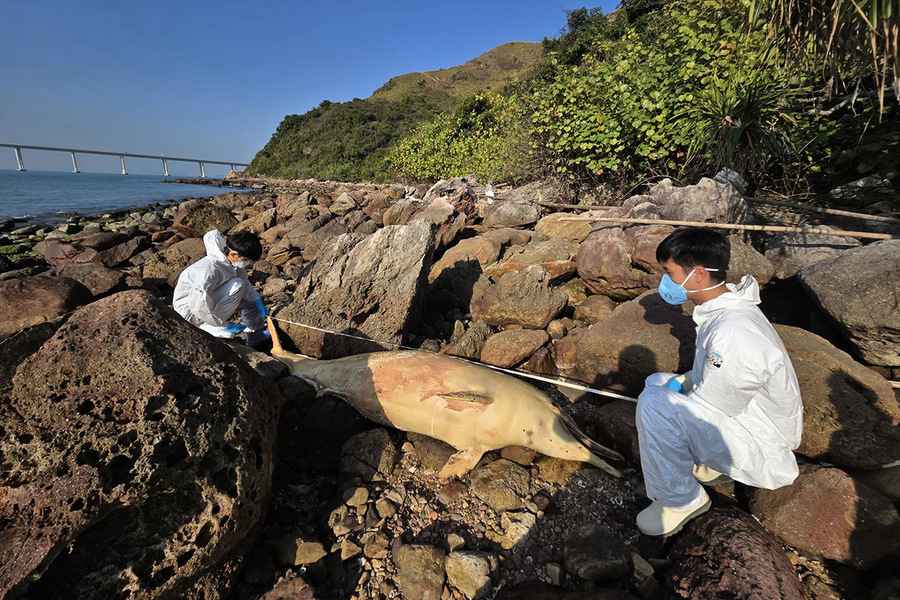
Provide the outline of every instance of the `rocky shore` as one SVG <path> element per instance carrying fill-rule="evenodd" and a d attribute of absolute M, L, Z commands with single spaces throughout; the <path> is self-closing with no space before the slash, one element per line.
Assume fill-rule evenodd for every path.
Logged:
<path fill-rule="evenodd" d="M 256 231 L 266 247 L 251 276 L 277 318 L 363 337 L 347 339 L 279 321 L 286 343 L 302 353 L 326 359 L 401 344 L 552 376 L 562 376 L 635 396 L 649 373 L 689 369 L 693 356 L 691 307 L 673 308 L 658 299 L 655 247 L 673 228 L 663 225 L 590 227 L 543 205 L 571 201 L 550 181 L 497 190 L 463 178 L 416 186 L 229 179 L 251 190 L 50 226 L 0 222 L 0 596 L 34 598 L 223 598 L 585 599 L 674 598 L 793 599 L 896 598 L 900 592 L 900 402 L 890 380 L 900 380 L 900 239 L 866 243 L 834 235 L 732 235 L 731 281 L 749 272 L 763 285 L 763 309 L 776 324 L 800 379 L 805 409 L 801 476 L 793 486 L 770 492 L 731 485 L 717 486 L 713 509 L 666 543 L 640 537 L 633 518 L 645 504 L 632 403 L 549 389 L 588 435 L 626 455 L 625 478 L 514 447 L 491 453 L 464 479 L 441 484 L 436 476 L 453 449 L 425 436 L 388 430 L 364 419 L 338 397 L 321 397 L 265 353 L 213 339 L 180 319 L 170 307 L 172 287 L 182 269 L 203 255 L 202 233 L 210 229 Z M 767 218 L 728 181 L 707 179 L 683 188 L 665 180 L 616 206 L 591 208 L 595 216 L 754 223 Z"/>

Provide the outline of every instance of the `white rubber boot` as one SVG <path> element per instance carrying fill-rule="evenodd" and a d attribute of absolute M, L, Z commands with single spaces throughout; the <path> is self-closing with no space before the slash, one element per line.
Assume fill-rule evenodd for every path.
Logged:
<path fill-rule="evenodd" d="M 711 468 L 704 465 L 694 465 L 692 471 L 695 479 L 703 485 L 714 485 L 726 482 L 730 480 L 729 477 Z"/>
<path fill-rule="evenodd" d="M 638 514 L 636 521 L 639 530 L 644 534 L 650 536 L 670 536 L 678 533 L 689 520 L 703 514 L 709 510 L 711 502 L 705 491 L 701 486 L 700 496 L 691 503 L 683 507 L 667 507 L 655 501 L 648 507 Z"/>

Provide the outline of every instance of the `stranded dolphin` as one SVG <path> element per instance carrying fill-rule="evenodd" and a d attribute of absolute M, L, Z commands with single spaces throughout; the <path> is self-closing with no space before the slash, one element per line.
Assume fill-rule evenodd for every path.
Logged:
<path fill-rule="evenodd" d="M 273 344 L 272 356 L 287 365 L 293 374 L 311 384 L 319 395 L 327 393 L 341 397 L 365 417 L 378 423 L 405 431 L 423 434 L 447 443 L 457 450 L 439 473 L 441 479 L 461 476 L 473 469 L 486 451 L 511 446 L 523 446 L 548 456 L 569 460 L 587 462 L 617 477 L 622 473 L 607 463 L 601 456 L 616 461 L 624 460 L 620 454 L 595 442 L 580 430 L 571 418 L 560 411 L 542 391 L 513 377 L 449 356 L 421 351 L 387 351 L 362 354 L 331 360 L 316 360 L 284 350 L 270 318 L 268 325 Z"/>

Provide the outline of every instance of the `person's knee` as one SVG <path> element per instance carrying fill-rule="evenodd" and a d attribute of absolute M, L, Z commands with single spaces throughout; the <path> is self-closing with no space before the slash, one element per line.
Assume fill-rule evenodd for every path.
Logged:
<path fill-rule="evenodd" d="M 653 419 L 669 419 L 673 417 L 677 409 L 677 405 L 673 393 L 665 388 L 657 386 L 646 386 L 638 398 L 636 413 L 636 418 L 642 422 L 645 423 Z"/>

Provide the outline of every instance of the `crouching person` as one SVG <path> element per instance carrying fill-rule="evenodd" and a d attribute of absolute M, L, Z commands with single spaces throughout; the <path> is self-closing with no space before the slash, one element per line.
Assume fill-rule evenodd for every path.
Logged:
<path fill-rule="evenodd" d="M 174 293 L 173 307 L 185 320 L 218 338 L 232 338 L 244 332 L 251 333 L 263 330 L 267 310 L 260 296 L 248 279 L 245 271 L 262 255 L 262 247 L 258 236 L 250 232 L 241 232 L 225 237 L 217 230 L 210 230 L 203 237 L 207 255 L 184 270 L 179 276 Z"/>
<path fill-rule="evenodd" d="M 701 484 L 709 484 L 725 476 L 750 486 L 773 489 L 791 484 L 799 474 L 793 451 L 800 445 L 803 412 L 798 380 L 780 337 L 757 306 L 760 302 L 759 287 L 753 276 L 745 275 L 738 285 L 724 283 L 730 256 L 730 244 L 724 235 L 704 229 L 680 229 L 672 233 L 659 244 L 655 256 L 665 271 L 658 292 L 668 304 L 681 305 L 689 298 L 694 302 L 693 319 L 697 326 L 693 369 L 682 375 L 659 372 L 648 377 L 636 411 L 642 469 L 647 493 L 653 503 L 637 516 L 637 526 L 646 535 L 662 536 L 676 534 L 688 520 L 709 510 L 710 500 Z"/>

